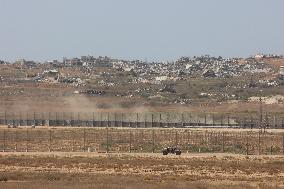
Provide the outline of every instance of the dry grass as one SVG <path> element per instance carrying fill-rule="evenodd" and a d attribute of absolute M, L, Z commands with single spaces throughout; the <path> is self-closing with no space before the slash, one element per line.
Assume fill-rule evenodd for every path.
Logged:
<path fill-rule="evenodd" d="M 170 156 L 167 157 L 154 155 L 131 155 L 126 154 L 122 155 L 112 154 L 107 155 L 83 156 L 72 154 L 61 155 L 53 154 L 28 154 L 24 155 L 20 154 L 5 154 L 0 156 L 0 188 L 14 189 L 27 188 L 31 189 L 36 188 L 41 188 L 45 189 L 50 188 L 77 188 L 81 189 L 94 188 L 167 188 L 194 188 L 198 189 L 205 188 L 235 188 L 246 188 L 250 189 L 259 188 L 283 188 L 284 184 L 284 162 L 283 157 L 269 156 L 262 156 L 258 157 L 217 155 L 191 156 L 182 157 Z"/>

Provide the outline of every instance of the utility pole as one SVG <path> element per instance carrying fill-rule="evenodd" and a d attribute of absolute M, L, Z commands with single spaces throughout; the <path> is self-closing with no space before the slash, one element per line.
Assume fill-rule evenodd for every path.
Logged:
<path fill-rule="evenodd" d="M 259 103 L 260 103 L 259 107 L 260 117 L 260 121 L 259 128 L 260 132 L 262 132 L 263 126 L 263 114 L 262 101 L 262 97 L 260 93 Z"/>

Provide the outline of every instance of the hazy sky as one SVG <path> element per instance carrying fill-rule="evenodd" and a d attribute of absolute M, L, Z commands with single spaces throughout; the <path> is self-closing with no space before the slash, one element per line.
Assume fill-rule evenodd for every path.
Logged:
<path fill-rule="evenodd" d="M 215 56 L 219 55 L 227 57 L 248 56 L 259 52 L 284 54 L 284 0 L 278 0 L 145 0 L 0 0 L 0 59 L 12 61 L 21 58 L 40 60 L 60 59 L 64 56 L 71 57 L 86 55 L 92 55 L 96 56 L 103 55 L 120 58 L 158 60 L 172 60 L 178 57 L 209 54 Z"/>

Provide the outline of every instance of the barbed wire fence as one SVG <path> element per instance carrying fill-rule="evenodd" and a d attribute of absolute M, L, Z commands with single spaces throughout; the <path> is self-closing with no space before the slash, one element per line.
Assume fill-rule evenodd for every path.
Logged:
<path fill-rule="evenodd" d="M 82 128 L 41 128 L 22 127 L 18 128 L 0 128 L 0 151 L 5 152 L 71 152 L 126 153 L 153 153 L 160 152 L 165 147 L 179 147 L 183 152 L 194 153 L 228 153 L 252 155 L 279 155 L 284 154 L 284 134 L 275 132 L 266 132 L 264 133 L 252 131 L 206 131 L 189 129 L 171 128 L 162 129 L 156 128 L 150 128 L 146 129 L 140 128 L 116 128 L 112 127 L 98 128 L 90 128 L 86 127 Z"/>

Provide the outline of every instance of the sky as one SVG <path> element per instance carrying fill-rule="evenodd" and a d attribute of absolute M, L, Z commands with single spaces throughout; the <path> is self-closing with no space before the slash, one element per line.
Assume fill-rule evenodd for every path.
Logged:
<path fill-rule="evenodd" d="M 173 60 L 182 56 L 192 56 L 207 55 L 229 57 L 247 57 L 259 53 L 284 54 L 284 21 L 283 0 L 149 0 L 0 0 L 0 60 L 14 61 L 22 58 L 40 61 L 59 59 L 63 57 L 79 57 L 83 55 L 104 56 L 127 59 L 137 59 L 151 61 L 160 61 Z"/>

